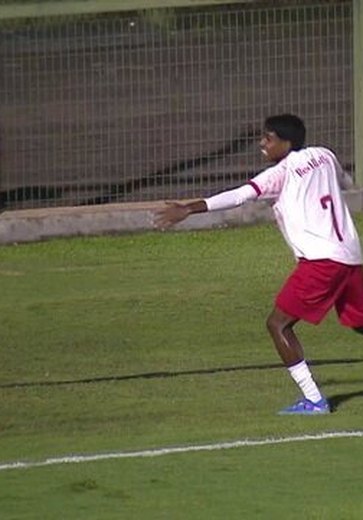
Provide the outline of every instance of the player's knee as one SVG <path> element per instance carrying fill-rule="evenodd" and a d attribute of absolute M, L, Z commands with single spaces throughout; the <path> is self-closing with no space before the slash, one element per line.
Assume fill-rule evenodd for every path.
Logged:
<path fill-rule="evenodd" d="M 363 326 L 359 326 L 361 327 L 354 327 L 353 330 L 358 333 L 361 334 L 363 334 Z"/>
<path fill-rule="evenodd" d="M 291 329 L 294 323 L 286 322 L 286 319 L 281 319 L 280 315 L 275 315 L 277 314 L 273 312 L 267 317 L 266 322 L 266 327 L 272 337 L 280 336 L 284 334 L 284 333 L 287 329 Z"/>

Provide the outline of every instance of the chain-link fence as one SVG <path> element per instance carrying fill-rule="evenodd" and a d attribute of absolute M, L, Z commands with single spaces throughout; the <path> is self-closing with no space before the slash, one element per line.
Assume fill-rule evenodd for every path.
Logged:
<path fill-rule="evenodd" d="M 333 147 L 348 170 L 353 170 L 353 139 L 352 2 L 348 0 L 285 2 L 258 2 L 215 7 L 166 9 L 76 17 L 64 17 L 11 22 L 0 26 L 0 116 L 1 144 L 0 167 L 2 202 L 6 208 L 42 207 L 203 196 L 241 183 L 263 166 L 257 144 L 265 116 L 286 111 L 299 114 L 306 122 L 309 142 Z"/>

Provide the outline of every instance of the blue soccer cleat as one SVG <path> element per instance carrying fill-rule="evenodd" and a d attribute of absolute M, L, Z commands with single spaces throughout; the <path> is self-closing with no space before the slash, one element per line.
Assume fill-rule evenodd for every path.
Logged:
<path fill-rule="evenodd" d="M 316 415 L 327 414 L 332 413 L 328 402 L 324 397 L 316 403 L 314 403 L 306 398 L 302 398 L 292 405 L 278 412 L 279 415 Z"/>

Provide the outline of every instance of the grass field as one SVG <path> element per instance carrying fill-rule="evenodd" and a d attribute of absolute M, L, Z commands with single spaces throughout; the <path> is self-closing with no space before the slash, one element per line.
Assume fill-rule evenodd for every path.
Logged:
<path fill-rule="evenodd" d="M 100 454 L 251 439 L 286 438 L 308 434 L 363 430 L 363 339 L 337 323 L 333 312 L 319 328 L 301 324 L 298 329 L 315 374 L 336 412 L 327 417 L 289 418 L 277 416 L 276 411 L 295 400 L 297 390 L 279 363 L 263 324 L 275 294 L 294 262 L 274 225 L 263 225 L 238 229 L 201 232 L 134 235 L 63 240 L 0 248 L 1 309 L 0 428 L 0 465 L 17 461 L 36 461 L 77 454 Z M 0 471 L 1 520 L 107 519 L 297 519 L 356 520 L 363 518 L 362 472 L 363 438 L 339 438 L 191 453 L 176 453 L 158 457 L 121 459 Z M 363 237 L 363 217 L 355 218 Z"/>

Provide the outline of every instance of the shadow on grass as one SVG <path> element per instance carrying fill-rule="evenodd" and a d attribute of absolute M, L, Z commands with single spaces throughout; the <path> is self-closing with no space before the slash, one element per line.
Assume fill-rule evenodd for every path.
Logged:
<path fill-rule="evenodd" d="M 343 394 L 337 394 L 328 398 L 329 404 L 333 412 L 336 411 L 341 404 L 357 397 L 363 397 L 363 391 L 354 391 L 356 392 L 352 392 Z"/>
<path fill-rule="evenodd" d="M 154 379 L 173 378 L 183 376 L 200 376 L 231 372 L 256 371 L 279 369 L 284 368 L 280 362 L 275 364 L 264 364 L 246 365 L 226 367 L 221 367 L 202 369 L 196 369 L 176 371 L 163 371 L 134 374 L 84 378 L 78 379 L 47 381 L 12 382 L 0 384 L 0 388 L 4 389 L 9 388 L 28 387 L 55 386 L 85 384 L 92 384 L 119 381 L 125 381 L 143 379 Z M 363 363 L 363 359 L 350 358 L 347 359 L 311 360 L 308 365 L 312 366 L 339 365 Z M 344 400 L 348 400 L 344 396 L 336 396 L 331 399 L 334 407 L 334 398 L 338 404 Z M 355 396 L 352 394 L 345 394 L 350 395 Z"/>

